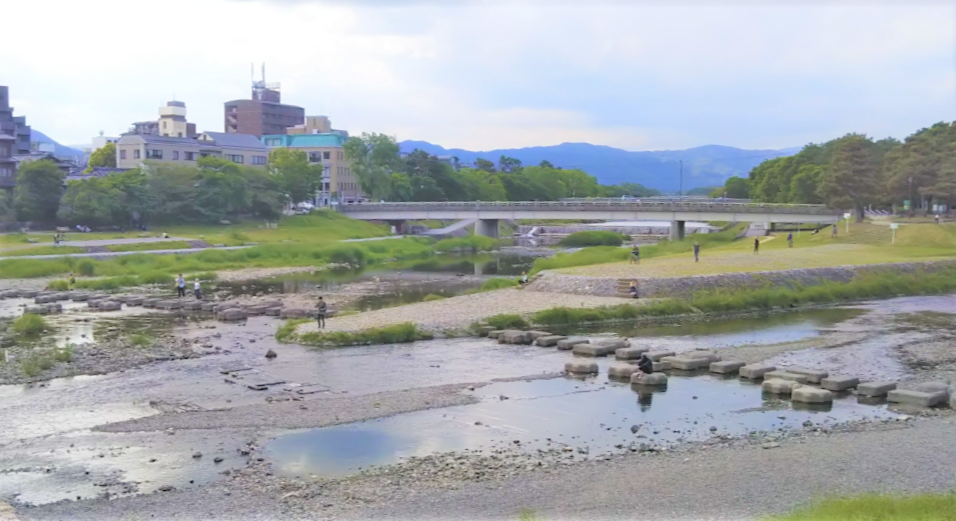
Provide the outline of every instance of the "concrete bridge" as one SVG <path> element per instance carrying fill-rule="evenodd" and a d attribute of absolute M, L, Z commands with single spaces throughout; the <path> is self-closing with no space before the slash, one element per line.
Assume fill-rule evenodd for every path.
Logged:
<path fill-rule="evenodd" d="M 498 238 L 498 220 L 537 219 L 634 220 L 671 221 L 671 240 L 683 239 L 685 221 L 725 221 L 729 222 L 830 224 L 838 222 L 840 212 L 820 205 L 770 204 L 718 201 L 678 200 L 661 201 L 619 200 L 519 202 L 416 202 L 370 203 L 339 205 L 338 211 L 353 219 L 386 221 L 401 231 L 404 221 L 433 219 L 444 220 L 475 220 L 475 234 Z"/>

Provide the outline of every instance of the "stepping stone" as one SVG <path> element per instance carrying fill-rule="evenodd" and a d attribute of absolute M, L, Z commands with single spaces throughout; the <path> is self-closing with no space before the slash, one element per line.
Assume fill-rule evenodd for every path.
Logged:
<path fill-rule="evenodd" d="M 122 304 L 118 302 L 114 301 L 104 301 L 99 303 L 97 309 L 101 311 L 116 311 L 121 310 Z"/>
<path fill-rule="evenodd" d="M 36 297 L 39 292 L 36 290 L 19 290 L 18 292 L 18 296 L 22 298 L 32 298 Z"/>
<path fill-rule="evenodd" d="M 669 362 L 660 361 L 658 362 L 652 362 L 652 371 L 656 373 L 659 372 L 669 370 L 672 368 Z"/>
<path fill-rule="evenodd" d="M 228 309 L 221 312 L 217 313 L 217 319 L 224 321 L 236 321 L 245 320 L 247 316 L 246 312 L 242 310 L 237 308 Z"/>
<path fill-rule="evenodd" d="M 776 367 L 772 365 L 757 363 L 759 364 L 750 364 L 740 368 L 739 373 L 741 377 L 756 380 L 762 379 L 768 373 L 776 370 Z"/>
<path fill-rule="evenodd" d="M 579 361 L 571 361 L 565 364 L 565 371 L 572 374 L 598 374 L 598 364 L 594 362 Z"/>
<path fill-rule="evenodd" d="M 529 332 L 517 330 L 505 330 L 498 338 L 499 343 L 504 344 L 528 345 L 532 343 L 532 338 Z"/>
<path fill-rule="evenodd" d="M 668 360 L 672 369 L 687 371 L 691 371 L 709 367 L 712 362 L 706 358 L 691 358 L 677 357 Z"/>
<path fill-rule="evenodd" d="M 860 395 L 870 397 L 881 397 L 887 395 L 888 392 L 897 388 L 897 382 L 881 381 L 875 381 L 873 382 L 868 382 L 862 383 L 857 386 L 857 394 Z"/>
<path fill-rule="evenodd" d="M 299 395 L 308 395 L 315 394 L 323 392 L 327 392 L 331 389 L 329 387 L 319 384 L 304 384 L 295 390 L 295 393 Z"/>
<path fill-rule="evenodd" d="M 795 402 L 810 403 L 832 403 L 834 394 L 827 390 L 806 386 L 802 386 L 792 390 L 791 395 L 791 400 Z"/>
<path fill-rule="evenodd" d="M 532 331 L 527 331 L 527 333 L 532 336 L 531 337 L 533 341 L 539 339 L 537 338 L 548 336 L 553 336 L 549 332 L 534 330 L 530 330 Z"/>
<path fill-rule="evenodd" d="M 44 305 L 33 305 L 25 307 L 24 313 L 29 314 L 45 315 L 50 313 L 50 310 Z"/>
<path fill-rule="evenodd" d="M 184 303 L 182 307 L 186 310 L 190 310 L 195 311 L 201 310 L 202 305 L 201 301 L 196 300 L 194 301 L 189 301 Z"/>
<path fill-rule="evenodd" d="M 621 348 L 629 347 L 630 343 L 626 339 L 616 338 L 602 338 L 591 343 L 593 344 L 603 346 L 608 346 L 612 347 L 612 351 Z"/>
<path fill-rule="evenodd" d="M 648 351 L 647 349 L 642 347 L 632 346 L 633 347 L 620 348 L 615 351 L 615 355 L 616 359 L 621 360 L 626 360 L 639 359 L 641 355 Z"/>
<path fill-rule="evenodd" d="M 557 335 L 549 335 L 547 336 L 542 336 L 535 339 L 535 344 L 542 347 L 553 347 L 557 345 L 559 341 L 566 339 L 568 337 Z"/>
<path fill-rule="evenodd" d="M 825 389 L 838 392 L 847 390 L 856 387 L 859 383 L 859 378 L 847 376 L 830 376 L 821 380 L 820 384 L 823 389 Z"/>
<path fill-rule="evenodd" d="M 709 362 L 715 362 L 720 361 L 720 356 L 716 353 L 712 351 L 695 350 L 697 351 L 693 351 L 681 354 L 680 357 L 685 358 L 694 358 L 705 359 Z"/>
<path fill-rule="evenodd" d="M 181 301 L 177 299 L 178 300 L 164 300 L 159 302 L 156 307 L 160 309 L 170 310 L 181 309 L 183 305 Z"/>
<path fill-rule="evenodd" d="M 125 298 L 125 302 L 127 306 L 141 306 L 145 300 L 143 297 L 132 296 Z"/>
<path fill-rule="evenodd" d="M 829 375 L 828 371 L 817 370 L 801 367 L 788 367 L 783 370 L 789 373 L 807 376 L 807 382 L 812 383 L 819 384 L 823 379 L 828 377 Z"/>
<path fill-rule="evenodd" d="M 88 300 L 89 299 L 89 295 L 84 293 L 76 293 L 71 296 L 71 300 L 75 302 L 83 302 Z"/>
<path fill-rule="evenodd" d="M 650 387 L 661 387 L 667 385 L 667 377 L 665 374 L 656 372 L 649 374 L 645 374 L 641 372 L 637 372 L 632 375 L 630 381 L 632 385 Z"/>
<path fill-rule="evenodd" d="M 273 316 L 277 317 L 280 316 L 283 308 L 281 307 L 271 307 L 266 310 L 265 315 L 269 316 Z"/>
<path fill-rule="evenodd" d="M 239 366 L 232 368 L 224 368 L 220 369 L 220 374 L 228 374 L 252 370 L 252 368 L 247 366 Z"/>
<path fill-rule="evenodd" d="M 301 318 L 312 317 L 313 311 L 309 309 L 301 308 L 283 308 L 279 318 Z"/>
<path fill-rule="evenodd" d="M 573 346 L 572 352 L 577 355 L 591 357 L 604 357 L 612 353 L 614 353 L 617 348 L 612 345 L 581 344 L 580 344 Z"/>
<path fill-rule="evenodd" d="M 571 350 L 576 346 L 582 344 L 588 344 L 590 339 L 582 338 L 571 338 L 567 339 L 558 341 L 557 346 L 557 350 Z"/>
<path fill-rule="evenodd" d="M 774 394 L 789 395 L 796 388 L 802 384 L 794 381 L 774 378 L 766 379 L 762 384 L 762 390 L 765 392 Z"/>
<path fill-rule="evenodd" d="M 746 365 L 744 362 L 732 361 L 718 361 L 710 363 L 709 371 L 713 373 L 724 374 L 736 374 L 740 369 Z"/>
<path fill-rule="evenodd" d="M 62 311 L 62 305 L 58 303 L 52 303 L 44 305 L 47 309 L 49 313 L 61 313 Z"/>
<path fill-rule="evenodd" d="M 499 337 L 505 330 L 492 330 L 488 332 L 487 337 L 490 338 L 494 339 L 498 339 Z"/>
<path fill-rule="evenodd" d="M 162 301 L 162 299 L 156 298 L 153 298 L 149 299 L 145 299 L 143 302 L 142 306 L 145 308 L 156 308 L 158 304 Z"/>
<path fill-rule="evenodd" d="M 72 293 L 66 292 L 62 292 L 54 295 L 55 301 L 63 301 L 70 300 L 71 294 Z"/>
<path fill-rule="evenodd" d="M 246 385 L 250 389 L 259 391 L 266 390 L 272 386 L 285 384 L 285 381 L 276 381 L 272 382 L 266 382 Z"/>
<path fill-rule="evenodd" d="M 676 353 L 672 351 L 660 350 L 658 351 L 649 351 L 645 353 L 651 360 L 656 362 L 661 361 L 662 358 L 670 356 L 675 356 Z"/>
<path fill-rule="evenodd" d="M 202 306 L 201 307 L 202 311 L 206 311 L 209 312 L 214 311 L 214 309 L 217 305 L 216 303 L 212 302 L 203 302 Z"/>
<path fill-rule="evenodd" d="M 497 330 L 492 326 L 480 326 L 478 329 L 478 336 L 481 337 L 487 337 L 490 332 Z"/>
<path fill-rule="evenodd" d="M 35 304 L 44 304 L 53 302 L 57 301 L 54 295 L 39 295 L 34 298 Z"/>
<path fill-rule="evenodd" d="M 910 390 L 904 390 L 897 389 L 887 392 L 887 401 L 895 403 L 914 405 L 925 407 L 931 407 L 945 403 L 948 398 L 948 392 L 944 391 L 930 392 L 925 392 Z"/>
<path fill-rule="evenodd" d="M 779 379 L 793 381 L 802 384 L 808 384 L 808 378 L 806 375 L 790 373 L 785 371 L 781 371 L 772 371 L 764 374 L 764 379 Z"/>
<path fill-rule="evenodd" d="M 950 392 L 950 387 L 947 383 L 939 381 L 932 381 L 918 384 L 915 386 L 914 390 L 921 392 L 930 393 L 942 392 L 946 393 L 947 398 L 949 398 Z"/>
<path fill-rule="evenodd" d="M 624 363 L 614 363 L 609 366 L 607 374 L 609 378 L 621 378 L 628 379 L 636 372 L 640 369 L 635 365 Z"/>

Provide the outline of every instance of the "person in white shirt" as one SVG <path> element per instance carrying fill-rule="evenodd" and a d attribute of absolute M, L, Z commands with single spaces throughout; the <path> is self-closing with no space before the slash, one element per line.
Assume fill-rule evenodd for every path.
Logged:
<path fill-rule="evenodd" d="M 202 295 L 200 287 L 200 282 L 198 278 L 196 278 L 194 284 L 194 293 L 197 300 L 201 300 L 202 299 Z"/>

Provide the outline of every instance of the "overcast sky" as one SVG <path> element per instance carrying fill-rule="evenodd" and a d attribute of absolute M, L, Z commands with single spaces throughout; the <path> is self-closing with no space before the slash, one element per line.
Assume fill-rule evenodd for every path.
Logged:
<path fill-rule="evenodd" d="M 116 136 L 136 120 L 155 119 L 158 106 L 173 98 L 187 103 L 188 117 L 200 130 L 223 131 L 223 101 L 249 97 L 251 62 L 266 63 L 266 80 L 281 82 L 283 101 L 332 118 L 334 128 L 375 132 L 473 150 L 587 142 L 635 150 L 675 149 L 710 144 L 755 148 L 780 148 L 825 140 L 853 131 L 900 138 L 939 121 L 956 119 L 956 7 L 950 4 L 779 2 L 696 2 L 673 5 L 660 2 L 543 2 L 238 0 L 33 0 L 4 3 L 0 63 L 0 85 L 9 85 L 17 115 L 26 115 L 30 125 L 64 144 L 88 143 L 100 130 Z"/>

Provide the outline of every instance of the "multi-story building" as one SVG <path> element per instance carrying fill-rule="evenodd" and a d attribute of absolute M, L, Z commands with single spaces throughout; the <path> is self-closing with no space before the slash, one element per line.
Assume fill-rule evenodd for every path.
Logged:
<path fill-rule="evenodd" d="M 243 165 L 265 168 L 268 157 L 268 148 L 255 136 L 244 134 L 232 134 L 212 132 L 206 132 L 194 137 L 184 137 L 149 134 L 126 134 L 116 142 L 117 168 L 121 169 L 136 168 L 148 161 L 184 165 L 195 165 L 197 160 L 202 157 L 219 157 Z"/>
<path fill-rule="evenodd" d="M 187 112 L 185 103 L 178 101 L 170 101 L 158 109 L 159 119 L 155 121 L 142 121 L 133 123 L 128 134 L 153 135 L 172 137 L 191 138 L 197 135 L 195 123 L 187 123 L 186 116 Z"/>
<path fill-rule="evenodd" d="M 26 120 L 24 116 L 13 117 L 13 108 L 9 104 L 9 91 L 7 86 L 0 86 L 0 188 L 11 188 L 15 185 L 17 160 L 13 156 L 29 155 L 31 151 L 30 136 L 30 127 L 26 125 Z"/>
<path fill-rule="evenodd" d="M 322 190 L 316 197 L 317 205 L 326 206 L 335 202 L 351 203 L 365 199 L 355 175 L 351 169 L 351 163 L 345 159 L 343 147 L 348 135 L 343 131 L 320 133 L 295 133 L 284 135 L 279 134 L 262 136 L 262 142 L 271 149 L 278 148 L 289 148 L 305 151 L 311 164 L 321 164 L 324 170 Z M 317 129 L 332 130 L 328 126 Z M 320 116 L 315 118 L 324 118 L 327 124 L 329 119 Z"/>
<path fill-rule="evenodd" d="M 235 133 L 250 134 L 259 137 L 264 135 L 285 134 L 287 128 L 305 124 L 305 110 L 301 107 L 282 104 L 279 83 L 267 84 L 263 81 L 259 82 L 253 82 L 252 93 L 252 99 L 227 101 L 224 105 L 224 119 L 225 133 Z"/>

